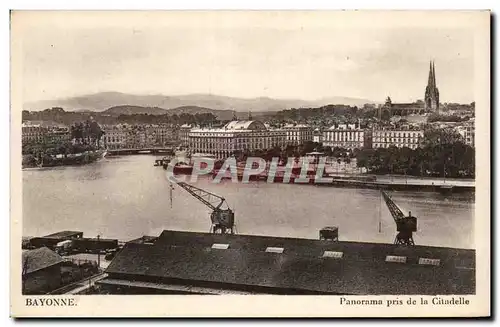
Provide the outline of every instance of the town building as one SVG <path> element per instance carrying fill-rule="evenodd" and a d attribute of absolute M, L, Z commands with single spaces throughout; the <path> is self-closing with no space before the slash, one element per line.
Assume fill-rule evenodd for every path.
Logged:
<path fill-rule="evenodd" d="M 178 134 L 175 128 L 170 125 L 163 125 L 151 124 L 138 125 L 121 124 L 117 125 L 104 126 L 104 134 L 103 138 L 105 146 L 109 149 L 139 149 L 146 148 L 163 147 L 178 142 Z"/>
<path fill-rule="evenodd" d="M 455 128 L 457 132 L 461 135 L 464 142 L 466 144 L 470 146 L 475 147 L 475 131 L 474 120 L 463 125 L 460 125 Z"/>
<path fill-rule="evenodd" d="M 61 267 L 64 261 L 61 256 L 46 247 L 42 247 L 34 250 L 24 250 L 22 254 L 22 294 L 30 295 L 41 294 L 45 294 L 62 286 Z"/>
<path fill-rule="evenodd" d="M 302 124 L 286 124 L 283 129 L 286 131 L 287 144 L 294 145 L 300 145 L 304 143 L 309 141 L 313 141 L 313 129 L 309 126 Z"/>
<path fill-rule="evenodd" d="M 292 295 L 396 295 L 475 294 L 475 249 L 456 249 L 422 246 L 403 247 L 393 244 L 334 241 L 293 238 L 184 232 L 166 230 L 158 237 L 149 236 L 126 244 L 106 269 L 106 277 L 96 282 L 100 294 L 269 294 Z"/>
<path fill-rule="evenodd" d="M 172 144 L 178 142 L 178 131 L 173 126 L 167 125 L 147 125 L 146 127 L 147 143 L 154 146 L 167 146 Z"/>
<path fill-rule="evenodd" d="M 369 139 L 367 130 L 361 129 L 359 124 L 337 124 L 339 125 L 334 125 L 327 130 L 322 131 L 322 138 L 323 146 L 336 147 L 348 149 L 359 149 L 370 146 L 367 142 Z"/>
<path fill-rule="evenodd" d="M 126 129 L 119 125 L 108 126 L 104 127 L 104 134 L 102 138 L 104 143 L 104 146 L 108 149 L 120 149 L 125 148 L 126 143 L 127 133 Z"/>
<path fill-rule="evenodd" d="M 376 149 L 379 148 L 388 148 L 394 146 L 400 148 L 407 147 L 413 149 L 415 149 L 420 146 L 424 136 L 423 130 L 417 129 L 374 129 L 372 132 L 372 147 Z"/>
<path fill-rule="evenodd" d="M 287 139 L 287 132 L 279 129 L 268 129 L 261 121 L 232 121 L 220 128 L 199 128 L 191 129 L 188 134 L 189 140 L 189 153 L 202 153 L 211 154 L 220 159 L 226 158 L 234 155 L 239 152 L 242 153 L 249 151 L 270 149 L 277 146 L 282 147 L 286 145 Z"/>
<path fill-rule="evenodd" d="M 41 122 L 31 122 L 27 121 L 22 123 L 22 144 L 33 143 L 44 143 L 48 144 L 53 143 L 58 143 L 70 141 L 71 137 L 68 127 L 64 125 L 55 123 Z"/>
<path fill-rule="evenodd" d="M 379 108 L 379 119 L 387 120 L 394 116 L 407 116 L 417 114 L 421 114 L 425 113 L 424 105 L 422 102 L 406 103 L 393 103 L 390 97 L 387 97 L 384 105 Z"/>
<path fill-rule="evenodd" d="M 181 126 L 179 130 L 179 137 L 180 145 L 183 147 L 185 147 L 189 146 L 189 133 L 193 128 L 192 126 L 188 124 L 185 124 Z"/>

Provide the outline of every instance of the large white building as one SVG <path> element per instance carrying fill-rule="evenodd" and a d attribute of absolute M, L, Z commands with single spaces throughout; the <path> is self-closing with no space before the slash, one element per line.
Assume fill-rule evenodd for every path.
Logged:
<path fill-rule="evenodd" d="M 324 130 L 322 134 L 322 138 L 323 146 L 328 146 L 333 148 L 338 147 L 348 149 L 360 149 L 367 146 L 369 141 L 369 137 L 370 131 L 365 130 L 360 128 L 359 125 L 353 124 L 338 124 L 340 125 L 330 127 L 328 130 Z"/>
<path fill-rule="evenodd" d="M 300 145 L 308 141 L 313 141 L 313 129 L 309 126 L 301 124 L 296 125 L 292 124 L 287 124 L 289 125 L 285 125 L 283 129 L 286 131 L 287 140 L 287 144 L 296 145 Z"/>
<path fill-rule="evenodd" d="M 414 130 L 410 129 L 404 130 L 382 129 L 378 130 L 374 129 L 372 133 L 372 140 L 373 148 L 388 148 L 391 146 L 395 146 L 399 148 L 406 147 L 413 149 L 415 149 L 420 146 L 424 136 L 423 130 Z"/>
<path fill-rule="evenodd" d="M 283 147 L 287 141 L 287 132 L 279 129 L 268 129 L 262 122 L 256 121 L 231 121 L 221 128 L 217 128 L 191 129 L 188 134 L 189 140 L 189 153 L 205 153 L 214 155 L 217 158 L 226 158 L 232 156 L 237 152 L 241 152 L 259 150 L 265 150 L 276 146 Z"/>

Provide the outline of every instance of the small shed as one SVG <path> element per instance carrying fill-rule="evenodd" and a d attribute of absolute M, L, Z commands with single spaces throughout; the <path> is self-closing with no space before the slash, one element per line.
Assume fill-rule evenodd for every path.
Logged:
<path fill-rule="evenodd" d="M 53 251 L 46 247 L 42 247 L 37 249 L 24 251 L 22 254 L 22 294 L 45 294 L 60 287 L 61 285 L 61 266 L 64 261 L 63 258 Z"/>

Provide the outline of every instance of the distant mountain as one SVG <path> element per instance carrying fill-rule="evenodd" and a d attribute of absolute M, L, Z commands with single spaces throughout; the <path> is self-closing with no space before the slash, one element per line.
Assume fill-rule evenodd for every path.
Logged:
<path fill-rule="evenodd" d="M 176 96 L 154 95 L 137 95 L 115 92 L 103 92 L 93 94 L 54 100 L 49 100 L 27 103 L 23 106 L 23 109 L 32 111 L 55 107 L 61 107 L 69 111 L 77 109 L 81 110 L 104 111 L 111 107 L 135 106 L 139 107 L 173 109 L 180 107 L 185 107 L 194 106 L 204 108 L 210 108 L 214 110 L 234 110 L 238 112 L 259 112 L 276 111 L 293 108 L 310 107 L 317 107 L 330 104 L 362 105 L 366 103 L 377 103 L 371 100 L 343 97 L 334 97 L 326 98 L 315 101 L 310 101 L 294 99 L 274 99 L 266 97 L 252 98 L 251 99 L 230 97 L 207 94 L 193 94 Z"/>

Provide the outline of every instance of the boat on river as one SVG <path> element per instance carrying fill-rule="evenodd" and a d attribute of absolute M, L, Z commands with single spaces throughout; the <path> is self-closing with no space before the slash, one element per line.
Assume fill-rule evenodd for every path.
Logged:
<path fill-rule="evenodd" d="M 162 166 L 162 167 L 169 164 L 171 160 L 171 159 L 167 157 L 164 157 L 160 159 L 156 159 L 154 165 L 155 166 Z"/>

